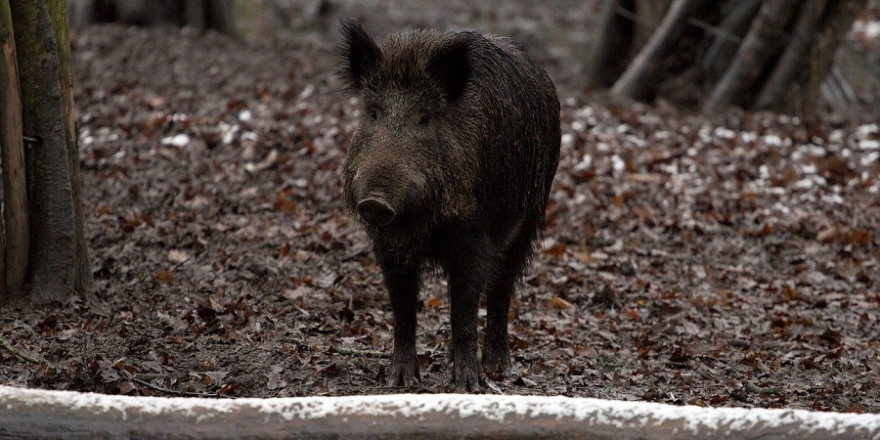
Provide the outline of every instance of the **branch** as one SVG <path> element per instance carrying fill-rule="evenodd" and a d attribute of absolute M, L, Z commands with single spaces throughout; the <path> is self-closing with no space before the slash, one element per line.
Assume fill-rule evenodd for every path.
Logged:
<path fill-rule="evenodd" d="M 131 380 L 136 383 L 149 388 L 153 390 L 172 395 L 191 397 L 212 398 L 230 398 L 232 397 L 218 393 L 200 392 L 191 392 L 174 390 L 153 384 L 149 382 L 132 376 Z"/>
<path fill-rule="evenodd" d="M 13 346 L 7 341 L 4 339 L 0 339 L 0 346 L 6 351 L 16 357 L 27 362 L 35 364 L 42 364 L 49 362 L 37 356 L 32 355 L 24 351 Z"/>

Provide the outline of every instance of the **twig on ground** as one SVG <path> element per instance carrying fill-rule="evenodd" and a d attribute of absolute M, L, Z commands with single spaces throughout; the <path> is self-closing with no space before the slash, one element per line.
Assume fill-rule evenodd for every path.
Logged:
<path fill-rule="evenodd" d="M 776 387 L 760 387 L 748 381 L 745 385 L 746 390 L 753 393 L 760 394 L 780 394 L 780 389 Z"/>
<path fill-rule="evenodd" d="M 320 350 L 323 351 L 331 351 L 339 354 L 366 357 L 386 358 L 389 357 L 389 354 L 385 352 L 376 350 L 360 350 L 341 347 L 327 347 L 326 350 Z"/>
<path fill-rule="evenodd" d="M 35 364 L 42 364 L 49 362 L 37 356 L 32 355 L 24 351 L 13 346 L 7 341 L 4 339 L 0 339 L 0 346 L 6 351 L 16 357 L 27 362 Z"/>
<path fill-rule="evenodd" d="M 136 383 L 162 393 L 191 397 L 221 398 L 231 398 L 233 397 L 218 393 L 200 392 L 191 392 L 174 390 L 153 384 L 149 382 L 139 379 L 136 377 L 132 377 L 131 380 Z"/>

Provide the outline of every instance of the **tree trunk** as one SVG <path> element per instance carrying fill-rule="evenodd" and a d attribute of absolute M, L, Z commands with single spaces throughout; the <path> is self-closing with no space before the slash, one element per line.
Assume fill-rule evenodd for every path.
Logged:
<path fill-rule="evenodd" d="M 605 0 L 600 11 L 601 20 L 598 35 L 591 54 L 586 75 L 586 82 L 589 89 L 610 87 L 625 69 L 632 52 L 635 29 L 632 21 L 634 6 L 633 0 Z M 630 17 L 623 17 L 628 13 Z"/>
<path fill-rule="evenodd" d="M 687 19 L 702 0 L 674 0 L 664 18 L 647 43 L 633 60 L 627 69 L 614 85 L 611 92 L 618 95 L 641 100 L 645 95 L 645 91 L 650 87 L 655 85 L 654 77 L 663 57 L 667 55 L 681 35 Z"/>
<path fill-rule="evenodd" d="M 822 83 L 828 78 L 833 65 L 834 55 L 847 33 L 851 28 L 856 17 L 867 5 L 867 0 L 833 0 L 827 2 L 820 33 L 811 48 L 804 57 L 802 70 L 804 74 L 799 76 L 791 83 L 782 100 L 773 109 L 784 112 L 799 114 L 811 111 L 817 104 Z M 788 105 L 796 102 L 801 105 L 797 106 Z M 801 98 L 796 101 L 795 96 Z"/>
<path fill-rule="evenodd" d="M 613 84 L 612 91 L 618 95 L 645 100 L 659 96 L 676 103 L 701 107 L 705 113 L 716 113 L 734 105 L 749 109 L 766 109 L 795 114 L 805 114 L 815 110 L 823 82 L 828 77 L 835 52 L 859 11 L 866 6 L 867 0 L 730 0 L 715 2 L 695 0 L 650 0 L 629 0 L 637 7 L 634 12 L 615 7 L 612 12 L 619 17 L 602 16 L 599 43 L 607 46 L 595 48 L 587 77 L 588 87 L 606 86 L 617 72 L 609 60 L 619 61 L 631 52 L 637 53 Z M 615 47 L 608 44 L 620 42 L 612 37 L 626 34 L 630 47 Z M 621 17 L 632 20 L 639 30 L 632 32 L 632 23 L 626 26 L 620 24 Z M 645 31 L 651 31 L 650 38 L 639 48 Z M 622 0 L 611 2 L 618 6 Z"/>
<path fill-rule="evenodd" d="M 84 217 L 81 191 L 82 185 L 76 124 L 76 118 L 73 94 L 73 85 L 71 69 L 71 53 L 66 0 L 49 0 L 49 12 L 53 25 L 58 49 L 59 69 L 59 81 L 62 92 L 66 138 L 66 146 L 73 200 L 75 233 L 75 269 L 74 290 L 85 295 L 91 294 L 93 290 L 93 280 L 84 231 Z"/>
<path fill-rule="evenodd" d="M 46 0 L 11 1 L 11 7 L 21 83 L 25 135 L 39 140 L 38 144 L 29 149 L 26 156 L 31 239 L 30 265 L 31 299 L 39 305 L 53 301 L 64 302 L 74 293 L 76 274 L 76 226 L 68 142 L 68 126 L 66 122 L 64 92 L 59 82 L 61 75 L 58 47 Z"/>
<path fill-rule="evenodd" d="M 773 54 L 774 45 L 792 14 L 798 5 L 799 0 L 767 0 L 762 7 L 756 19 L 737 52 L 732 64 L 713 91 L 711 96 L 703 108 L 705 112 L 711 114 L 719 112 L 733 104 L 735 99 L 743 97 L 746 91 L 753 89 L 762 69 Z"/>
<path fill-rule="evenodd" d="M 703 60 L 703 66 L 714 81 L 721 77 L 735 55 L 738 47 L 741 43 L 750 23 L 758 12 L 763 0 L 744 0 L 736 3 L 728 10 L 717 27 L 721 35 L 712 37 L 712 42 Z"/>
<path fill-rule="evenodd" d="M 825 6 L 825 0 L 808 0 L 802 7 L 792 36 L 786 48 L 769 78 L 765 83 L 755 105 L 759 109 L 771 109 L 779 103 L 801 67 L 804 58 L 815 38 L 822 18 Z"/>
<path fill-rule="evenodd" d="M 0 289 L 3 293 L 0 297 L 19 297 L 23 295 L 28 263 L 29 236 L 26 177 L 22 125 L 21 103 L 19 78 L 17 68 L 15 42 L 13 31 L 11 11 L 7 0 L 0 0 L 0 45 L 2 49 L 0 56 L 0 148 L 2 152 L 3 200 L 3 226 L 2 234 L 5 242 L 2 247 L 3 263 L 0 267 L 3 279 Z"/>

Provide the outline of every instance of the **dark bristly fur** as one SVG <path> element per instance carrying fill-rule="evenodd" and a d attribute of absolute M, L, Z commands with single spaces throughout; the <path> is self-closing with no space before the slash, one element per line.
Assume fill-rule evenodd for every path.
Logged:
<path fill-rule="evenodd" d="M 477 356 L 477 318 L 480 296 L 486 294 L 488 308 L 482 359 L 484 366 L 500 373 L 509 366 L 507 317 L 516 282 L 520 279 L 533 252 L 533 245 L 544 225 L 545 208 L 558 161 L 560 140 L 559 105 L 552 82 L 538 65 L 506 39 L 469 32 L 449 33 L 421 30 L 392 34 L 379 46 L 359 25 L 348 21 L 342 23 L 341 59 L 343 64 L 340 75 L 348 91 L 359 98 L 364 109 L 360 124 L 352 140 L 343 169 L 343 194 L 345 206 L 362 217 L 388 288 L 395 321 L 394 340 L 389 381 L 390 385 L 412 385 L 419 377 L 415 346 L 416 314 L 421 273 L 428 267 L 439 266 L 447 275 L 451 308 L 451 338 L 452 380 L 457 389 L 475 390 L 484 382 Z"/>

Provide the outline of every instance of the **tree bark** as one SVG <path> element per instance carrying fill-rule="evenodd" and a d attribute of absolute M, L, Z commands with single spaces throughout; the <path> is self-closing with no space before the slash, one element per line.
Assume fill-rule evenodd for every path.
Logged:
<path fill-rule="evenodd" d="M 90 295 L 93 290 L 93 280 L 84 230 L 84 218 L 78 140 L 76 128 L 76 118 L 73 94 L 73 85 L 71 69 L 71 56 L 69 23 L 67 15 L 68 10 L 66 0 L 49 0 L 49 12 L 58 48 L 59 70 L 59 81 L 62 92 L 67 155 L 70 175 L 74 213 L 75 237 L 75 269 L 74 290 L 85 296 Z"/>
<path fill-rule="evenodd" d="M 750 24 L 760 8 L 763 0 L 743 0 L 733 4 L 728 12 L 724 16 L 718 26 L 719 31 L 728 38 L 714 36 L 702 63 L 704 68 L 713 80 L 721 77 L 735 55 L 738 47 Z"/>
<path fill-rule="evenodd" d="M 612 93 L 634 99 L 639 99 L 643 98 L 648 87 L 654 84 L 653 76 L 656 72 L 661 59 L 670 52 L 683 30 L 687 19 L 700 4 L 702 0 L 674 0 L 664 18 L 647 43 L 640 51 L 620 78 L 613 86 Z"/>
<path fill-rule="evenodd" d="M 68 130 L 66 123 L 64 95 L 59 80 L 61 76 L 57 43 L 46 0 L 12 1 L 11 5 L 21 83 L 25 135 L 39 139 L 39 144 L 29 149 L 26 156 L 31 238 L 30 265 L 31 300 L 37 304 L 66 301 L 73 293 L 76 274 L 76 227 L 69 153 L 67 140 Z"/>
<path fill-rule="evenodd" d="M 631 57 L 634 35 L 634 26 L 631 17 L 624 17 L 620 15 L 626 11 L 633 15 L 633 0 L 605 0 L 600 11 L 601 20 L 597 39 L 593 47 L 586 73 L 586 84 L 589 89 L 610 87 L 625 69 Z"/>
<path fill-rule="evenodd" d="M 704 112 L 710 114 L 719 112 L 733 104 L 735 99 L 753 88 L 766 63 L 774 53 L 774 49 L 781 33 L 789 19 L 798 6 L 799 0 L 767 0 L 763 5 L 757 17 L 737 52 L 735 59 L 713 91 L 711 96 L 704 106 Z"/>
<path fill-rule="evenodd" d="M 816 107 L 821 86 L 831 71 L 833 64 L 835 52 L 850 29 L 858 13 L 866 8 L 867 0 L 836 0 L 827 3 L 820 34 L 811 48 L 804 71 L 810 73 L 793 82 L 787 91 L 784 101 L 789 102 L 795 102 L 789 98 L 794 94 L 798 92 L 800 107 L 792 109 L 782 106 L 779 111 L 792 112 L 798 114 L 810 112 Z"/>
<path fill-rule="evenodd" d="M 754 108 L 763 110 L 776 109 L 781 109 L 783 102 L 783 96 L 797 74 L 803 68 L 806 55 L 816 38 L 825 7 L 825 0 L 808 0 L 803 4 L 790 40 L 769 78 L 764 84 Z"/>
<path fill-rule="evenodd" d="M 3 234 L 5 241 L 2 251 L 4 261 L 0 268 L 5 279 L 0 287 L 6 297 L 18 297 L 23 295 L 28 263 L 29 236 L 26 175 L 22 126 L 21 101 L 11 11 L 7 0 L 0 0 L 0 44 L 2 52 L 0 56 L 0 150 L 2 150 L 3 202 Z"/>

